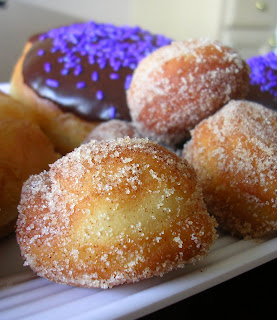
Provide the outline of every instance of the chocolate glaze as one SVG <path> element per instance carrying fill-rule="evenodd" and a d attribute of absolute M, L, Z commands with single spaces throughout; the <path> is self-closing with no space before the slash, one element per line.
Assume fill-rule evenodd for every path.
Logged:
<path fill-rule="evenodd" d="M 122 62 L 119 68 L 115 69 L 107 60 L 103 65 L 89 61 L 88 54 L 84 54 L 81 50 L 74 52 L 74 57 L 79 61 L 66 70 L 67 74 L 62 74 L 65 68 L 64 56 L 74 47 L 72 43 L 67 44 L 68 48 L 65 52 L 56 45 L 54 37 L 47 37 L 35 36 L 30 39 L 34 43 L 26 56 L 23 65 L 23 75 L 24 83 L 34 90 L 39 96 L 50 100 L 56 104 L 59 108 L 65 112 L 70 112 L 83 119 L 90 121 L 104 121 L 112 119 L 117 119 L 130 120 L 130 116 L 126 100 L 126 79 L 131 76 L 136 65 L 143 56 L 143 54 L 129 66 L 123 66 Z M 152 51 L 162 45 L 170 43 L 169 39 L 164 38 L 160 45 L 157 44 L 153 45 Z M 98 76 L 96 80 L 92 80 L 92 74 L 96 72 Z M 133 43 L 135 41 L 128 39 L 124 39 L 125 42 Z M 111 75 L 116 73 L 117 79 L 111 79 Z M 50 79 L 55 86 L 48 85 Z M 144 41 L 140 35 L 140 42 Z"/>
<path fill-rule="evenodd" d="M 246 100 L 247 100 L 259 103 L 266 107 L 274 110 L 277 111 L 277 98 L 267 91 L 261 91 L 260 87 L 257 85 L 250 85 L 248 94 L 246 98 Z"/>
<path fill-rule="evenodd" d="M 46 39 L 48 40 L 35 42 L 31 49 L 28 53 L 24 61 L 23 68 L 23 72 L 24 82 L 36 92 L 41 97 L 49 99 L 58 105 L 60 109 L 66 112 L 71 112 L 83 119 L 91 121 L 104 121 L 115 117 L 110 115 L 113 105 L 116 109 L 116 114 L 115 118 L 120 119 L 130 120 L 129 110 L 128 109 L 125 96 L 124 84 L 126 75 L 132 73 L 132 70 L 128 68 L 120 68 L 120 80 L 111 80 L 109 77 L 110 73 L 114 72 L 110 66 L 101 70 L 97 64 L 90 65 L 85 57 L 81 57 L 83 68 L 81 76 L 81 80 L 91 84 L 79 90 L 76 85 L 80 77 L 73 74 L 73 70 L 70 70 L 68 75 L 64 76 L 60 74 L 63 68 L 62 64 L 58 65 L 57 60 L 60 56 L 60 52 L 51 53 L 52 43 L 52 39 Z M 43 65 L 48 61 L 51 65 L 55 64 L 55 68 L 51 72 L 51 77 L 63 85 L 56 88 L 52 88 L 44 84 L 50 75 L 44 72 Z M 94 70 L 100 73 L 99 81 L 91 83 L 91 74 Z M 98 90 L 105 92 L 105 101 L 100 101 L 95 98 Z M 36 54 L 39 49 L 44 49 L 46 53 L 41 57 Z"/>

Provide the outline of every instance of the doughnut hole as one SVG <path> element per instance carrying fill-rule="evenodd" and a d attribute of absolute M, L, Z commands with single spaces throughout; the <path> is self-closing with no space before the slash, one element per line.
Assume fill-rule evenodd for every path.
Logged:
<path fill-rule="evenodd" d="M 245 97 L 248 89 L 249 81 L 249 68 L 236 52 L 230 48 L 219 43 L 203 39 L 172 43 L 157 50 L 140 62 L 134 73 L 130 88 L 127 92 L 127 99 L 133 121 L 139 130 L 146 136 L 163 143 L 170 144 L 180 143 L 189 137 L 189 131 L 199 122 L 219 109 L 231 99 L 240 99 Z"/>
<path fill-rule="evenodd" d="M 131 138 L 138 138 L 141 136 L 140 135 L 133 124 L 133 123 L 122 120 L 121 120 L 113 119 L 115 120 L 110 120 L 99 125 L 91 131 L 84 141 L 83 143 L 87 143 L 91 140 L 108 140 L 112 139 L 123 138 L 127 136 Z"/>
<path fill-rule="evenodd" d="M 83 145 L 54 164 L 49 172 L 31 178 L 24 186 L 20 208 L 20 215 L 17 226 L 17 238 L 27 264 L 40 275 L 57 282 L 80 286 L 108 288 L 125 283 L 134 282 L 157 275 L 162 275 L 170 270 L 183 267 L 185 263 L 198 261 L 207 252 L 216 238 L 215 228 L 216 224 L 207 212 L 194 171 L 187 163 L 163 147 L 147 140 L 126 138 L 113 141 L 93 141 Z"/>
<path fill-rule="evenodd" d="M 192 138 L 184 147 L 183 155 L 195 168 L 203 188 L 204 198 L 209 211 L 215 215 L 220 225 L 226 230 L 241 237 L 249 237 L 253 238 L 265 236 L 274 233 L 277 229 L 277 200 L 276 196 L 277 184 L 277 167 L 276 163 L 277 149 L 277 113 L 258 104 L 245 101 L 231 101 L 213 116 L 201 122 L 192 132 Z"/>

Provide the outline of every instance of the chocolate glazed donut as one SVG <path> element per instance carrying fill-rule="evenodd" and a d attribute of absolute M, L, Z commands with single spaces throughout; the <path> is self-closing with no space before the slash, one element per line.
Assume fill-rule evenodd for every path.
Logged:
<path fill-rule="evenodd" d="M 30 38 L 29 43 L 30 47 L 23 59 L 20 69 L 23 84 L 19 85 L 12 81 L 14 97 L 31 105 L 34 99 L 26 99 L 19 86 L 23 86 L 25 90 L 30 90 L 40 99 L 48 101 L 44 104 L 54 104 L 54 109 L 60 114 L 70 114 L 70 121 L 78 121 L 77 127 L 81 128 L 83 122 L 86 125 L 94 123 L 95 125 L 101 122 L 113 119 L 130 120 L 125 91 L 129 88 L 133 72 L 140 60 L 158 48 L 171 43 L 171 40 L 161 35 L 153 35 L 138 27 L 120 26 L 114 26 L 110 24 L 99 24 L 91 21 L 86 23 L 78 23 L 54 29 L 42 34 L 36 35 Z M 58 149 L 63 149 L 67 152 L 78 145 L 86 137 L 82 136 L 70 146 L 63 147 L 63 143 L 57 142 Z M 52 135 L 53 128 L 61 125 L 52 123 L 50 129 L 44 124 L 46 132 Z M 43 114 L 45 109 L 38 112 Z M 55 140 L 59 133 L 55 133 Z M 57 118 L 56 113 L 53 118 Z M 78 136 L 78 132 L 73 134 Z"/>
<path fill-rule="evenodd" d="M 129 87 L 133 71 L 142 58 L 155 49 L 170 42 L 170 40 L 162 36 L 153 36 L 149 33 L 138 28 L 124 27 L 117 27 L 106 24 L 97 24 L 93 22 L 83 24 L 75 24 L 70 26 L 52 30 L 45 34 L 39 36 L 24 60 L 23 71 L 24 82 L 42 97 L 52 100 L 65 112 L 69 111 L 82 118 L 89 121 L 103 121 L 116 118 L 130 121 L 130 117 L 126 101 L 125 92 Z"/>

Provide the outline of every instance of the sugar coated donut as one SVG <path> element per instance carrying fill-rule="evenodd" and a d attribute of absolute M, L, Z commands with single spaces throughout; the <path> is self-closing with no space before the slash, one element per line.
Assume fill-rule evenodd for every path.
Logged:
<path fill-rule="evenodd" d="M 121 120 L 113 119 L 115 120 L 110 120 L 99 125 L 91 131 L 91 132 L 84 141 L 83 143 L 87 143 L 91 140 L 110 140 L 112 139 L 123 138 L 127 136 L 131 138 L 138 138 L 141 136 L 140 135 L 136 129 L 132 122 Z"/>
<path fill-rule="evenodd" d="M 94 126 L 100 122 L 112 119 L 131 119 L 126 102 L 125 91 L 129 86 L 134 69 L 142 58 L 156 49 L 171 42 L 171 40 L 161 35 L 153 35 L 139 27 L 119 26 L 114 26 L 110 24 L 102 24 L 91 21 L 86 23 L 81 23 L 60 27 L 30 38 L 23 51 L 22 55 L 18 61 L 11 79 L 12 95 L 16 98 L 23 101 L 26 105 L 33 106 L 37 113 L 41 124 L 60 151 L 64 153 L 70 151 L 81 143 Z"/>
<path fill-rule="evenodd" d="M 233 49 L 219 43 L 204 39 L 197 39 L 181 42 L 175 42 L 159 49 L 141 61 L 134 73 L 130 87 L 127 93 L 127 99 L 133 121 L 141 132 L 152 139 L 168 144 L 173 143 L 179 143 L 189 136 L 189 130 L 203 119 L 212 114 L 231 99 L 239 99 L 245 97 L 249 83 L 248 66 Z"/>
<path fill-rule="evenodd" d="M 183 160 L 163 147 L 146 139 L 135 139 L 126 138 L 110 141 L 92 141 L 79 147 L 54 163 L 48 171 L 31 177 L 24 185 L 19 210 L 19 216 L 17 224 L 17 239 L 26 262 L 39 275 L 56 282 L 79 286 L 109 288 L 123 283 L 134 282 L 167 272 L 180 267 L 189 262 L 194 262 L 207 253 L 216 236 L 215 230 L 216 222 L 207 212 L 194 170 Z"/>
<path fill-rule="evenodd" d="M 48 168 L 48 164 L 57 160 L 59 155 L 54 152 L 54 147 L 46 136 L 38 126 L 26 120 L 18 118 L 7 118 L 5 119 L 0 117 L 0 193 L 0 238 L 6 236 L 15 230 L 15 225 L 18 214 L 17 208 L 20 198 L 21 190 L 23 183 L 30 175 L 39 173 L 43 170 Z M 10 103 L 13 103 L 12 98 Z M 18 109 L 14 108 L 13 111 Z M 4 99 L 7 101 L 7 97 Z"/>
<path fill-rule="evenodd" d="M 184 147 L 184 156 L 194 167 L 202 184 L 204 196 L 209 212 L 215 215 L 222 227 L 236 235 L 244 237 L 260 237 L 275 232 L 277 227 L 277 113 L 259 104 L 246 101 L 231 101 L 213 116 L 199 123 L 192 132 L 192 138 Z"/>

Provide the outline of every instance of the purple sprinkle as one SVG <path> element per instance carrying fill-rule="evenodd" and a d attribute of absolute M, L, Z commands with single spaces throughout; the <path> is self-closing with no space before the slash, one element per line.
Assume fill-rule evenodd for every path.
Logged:
<path fill-rule="evenodd" d="M 140 36 L 136 34 L 134 34 L 130 36 L 130 39 L 134 41 L 140 41 Z"/>
<path fill-rule="evenodd" d="M 114 80 L 119 79 L 119 74 L 117 73 L 111 73 L 109 77 L 110 77 L 110 79 Z"/>
<path fill-rule="evenodd" d="M 83 56 L 87 55 L 87 51 L 84 49 L 80 51 L 80 54 Z"/>
<path fill-rule="evenodd" d="M 102 58 L 104 55 L 103 51 L 100 51 L 96 53 L 97 57 Z M 103 41 L 102 40 L 101 45 L 103 45 Z"/>
<path fill-rule="evenodd" d="M 56 47 L 52 47 L 51 49 L 51 53 L 56 53 L 58 50 L 58 48 Z"/>
<path fill-rule="evenodd" d="M 60 74 L 64 76 L 71 74 L 78 75 L 85 70 L 87 63 L 93 66 L 88 66 L 88 72 L 91 72 L 91 80 L 95 82 L 99 80 L 99 73 L 93 70 L 95 65 L 97 69 L 104 69 L 108 64 L 112 70 L 109 74 L 110 79 L 115 80 L 120 78 L 118 71 L 122 68 L 129 68 L 130 74 L 126 76 L 124 86 L 126 91 L 129 87 L 132 79 L 132 72 L 143 58 L 158 48 L 162 46 L 170 44 L 172 40 L 161 35 L 154 36 L 148 32 L 138 27 L 121 26 L 120 27 L 109 24 L 99 24 L 92 21 L 85 23 L 79 23 L 50 30 L 46 33 L 39 36 L 39 40 L 43 41 L 48 39 L 52 39 L 52 47 L 50 51 L 53 53 L 58 52 L 57 60 L 60 64 Z M 268 74 L 269 80 L 264 81 L 264 86 L 270 82 L 269 86 L 273 91 L 276 80 L 275 74 Z M 48 78 L 46 82 L 47 85 L 54 88 L 60 85 L 57 80 Z M 47 61 L 43 66 L 45 72 L 50 73 L 54 67 Z M 115 118 L 116 110 L 114 106 L 107 109 L 111 118 Z M 96 98 L 100 100 L 104 99 L 104 94 L 101 89 L 96 92 Z M 87 87 L 84 81 L 77 82 L 76 87 L 80 89 Z M 38 56 L 45 54 L 44 50 L 41 49 L 36 52 Z M 270 63 L 277 66 L 277 59 L 275 63 Z"/>
<path fill-rule="evenodd" d="M 45 54 L 45 50 L 41 49 L 40 48 L 37 52 L 38 57 L 39 56 L 43 56 Z"/>
<path fill-rule="evenodd" d="M 77 81 L 76 88 L 78 89 L 82 89 L 86 87 L 86 83 L 82 81 L 78 82 Z"/>
<path fill-rule="evenodd" d="M 113 70 L 115 71 L 119 71 L 121 67 L 121 63 L 119 62 L 115 62 L 112 66 Z"/>
<path fill-rule="evenodd" d="M 47 74 L 48 73 L 50 72 L 52 68 L 50 63 L 48 62 L 47 61 L 44 65 L 44 70 Z"/>
<path fill-rule="evenodd" d="M 129 67 L 129 59 L 125 58 L 123 61 L 122 66 L 125 67 Z"/>
<path fill-rule="evenodd" d="M 76 57 L 73 59 L 71 60 L 74 61 L 74 62 L 76 65 L 80 63 L 81 63 L 81 58 L 80 57 Z"/>
<path fill-rule="evenodd" d="M 97 100 L 102 100 L 104 97 L 103 91 L 99 90 L 96 92 L 96 96 Z"/>
<path fill-rule="evenodd" d="M 71 61 L 72 62 L 68 62 L 64 64 L 64 67 L 70 69 L 70 68 L 74 68 L 76 66 L 75 62 Z"/>
<path fill-rule="evenodd" d="M 124 87 L 126 91 L 127 90 L 128 90 L 130 86 L 132 79 L 132 75 L 127 75 L 125 79 Z"/>
<path fill-rule="evenodd" d="M 97 71 L 93 71 L 91 75 L 91 77 L 92 81 L 96 81 L 94 82 L 98 81 L 99 77 L 99 75 Z"/>
<path fill-rule="evenodd" d="M 108 106 L 104 106 L 106 107 L 102 110 L 101 114 L 103 119 L 108 120 L 115 119 L 116 117 L 116 108 L 112 105 Z"/>
<path fill-rule="evenodd" d="M 78 42 L 78 36 L 76 34 L 72 33 L 71 33 L 67 36 L 69 37 L 69 41 L 73 43 L 73 44 L 77 44 Z"/>
<path fill-rule="evenodd" d="M 106 67 L 106 63 L 107 63 L 106 59 L 102 58 L 99 58 L 98 61 L 97 60 L 100 69 L 104 69 Z"/>
<path fill-rule="evenodd" d="M 73 74 L 76 76 L 78 76 L 82 73 L 82 69 L 81 65 L 77 65 L 75 69 L 74 70 Z"/>
<path fill-rule="evenodd" d="M 135 69 L 137 65 L 136 63 L 131 63 L 129 66 L 130 69 L 135 70 Z"/>
<path fill-rule="evenodd" d="M 268 91 L 276 97 L 277 97 L 277 79 L 276 81 L 277 73 L 277 56 L 274 52 L 270 52 L 262 56 L 253 57 L 247 60 L 251 70 L 250 77 L 250 83 L 253 85 L 258 85 L 262 91 Z"/>
<path fill-rule="evenodd" d="M 63 69 L 62 69 L 60 73 L 62 73 L 60 74 L 64 76 L 69 74 L 69 70 L 65 68 Z"/>
<path fill-rule="evenodd" d="M 42 41 L 43 41 L 47 38 L 47 34 L 43 34 L 39 36 L 39 40 Z"/>
<path fill-rule="evenodd" d="M 70 62 L 72 58 L 70 57 L 72 56 L 66 55 L 64 57 L 64 62 Z"/>
<path fill-rule="evenodd" d="M 113 106 L 111 106 L 110 109 L 110 119 L 115 119 L 116 115 L 116 108 Z"/>
<path fill-rule="evenodd" d="M 57 80 L 48 78 L 47 80 L 46 78 L 46 85 L 50 87 L 55 88 L 59 87 L 59 82 Z"/>
<path fill-rule="evenodd" d="M 95 62 L 95 57 L 92 55 L 90 55 L 88 59 L 89 64 L 94 64 Z"/>

